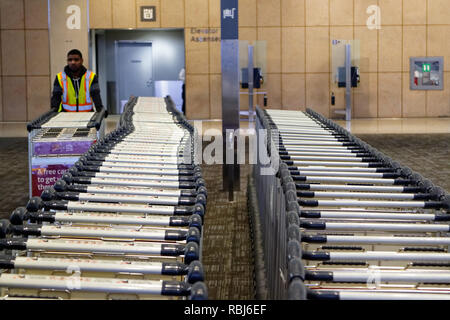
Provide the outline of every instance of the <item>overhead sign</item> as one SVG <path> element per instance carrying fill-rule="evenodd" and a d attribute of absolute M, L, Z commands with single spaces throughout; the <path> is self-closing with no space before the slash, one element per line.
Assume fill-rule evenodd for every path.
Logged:
<path fill-rule="evenodd" d="M 221 40 L 229 40 L 238 39 L 238 0 L 221 0 Z"/>
<path fill-rule="evenodd" d="M 151 22 L 156 21 L 156 7 L 154 6 L 142 6 L 140 7 L 141 15 L 141 22 Z"/>

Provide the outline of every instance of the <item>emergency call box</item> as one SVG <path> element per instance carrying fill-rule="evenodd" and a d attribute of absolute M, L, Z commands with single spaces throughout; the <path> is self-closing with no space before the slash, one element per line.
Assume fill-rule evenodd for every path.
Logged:
<path fill-rule="evenodd" d="M 443 90 L 443 80 L 444 57 L 410 57 L 410 90 Z"/>

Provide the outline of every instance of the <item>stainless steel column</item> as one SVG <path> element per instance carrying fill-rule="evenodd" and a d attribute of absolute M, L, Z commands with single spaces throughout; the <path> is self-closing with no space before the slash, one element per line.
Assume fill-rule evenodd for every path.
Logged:
<path fill-rule="evenodd" d="M 234 133 L 236 133 L 240 126 L 239 99 L 239 51 L 238 28 L 238 0 L 221 0 L 221 55 L 222 77 L 222 129 L 224 145 L 223 185 L 225 191 L 229 191 L 229 200 L 233 201 L 234 197 L 233 194 L 236 185 L 239 186 L 240 182 L 240 169 L 236 159 L 236 152 L 237 138 Z M 227 156 L 227 152 L 232 153 L 233 157 Z M 232 158 L 232 163 L 229 163 Z"/>
<path fill-rule="evenodd" d="M 346 80 L 346 103 L 345 120 L 347 121 L 351 121 L 352 113 L 351 107 L 352 107 L 351 91 L 352 87 L 351 68 L 351 46 L 350 44 L 346 44 L 345 50 L 346 50 L 345 66 Z"/>
<path fill-rule="evenodd" d="M 254 122 L 254 108 L 253 104 L 254 76 L 254 69 L 253 56 L 254 48 L 251 44 L 248 47 L 248 83 L 249 105 L 249 124 Z"/>

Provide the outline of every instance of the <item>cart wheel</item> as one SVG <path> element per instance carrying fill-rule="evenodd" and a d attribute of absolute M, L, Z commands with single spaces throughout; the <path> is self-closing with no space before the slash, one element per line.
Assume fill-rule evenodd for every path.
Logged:
<path fill-rule="evenodd" d="M 307 292 L 306 293 L 306 288 L 303 282 L 299 279 L 296 279 L 290 283 L 288 290 L 288 299 L 291 300 L 306 300 Z"/>
<path fill-rule="evenodd" d="M 208 298 L 208 293 L 206 285 L 202 282 L 198 282 L 193 285 L 192 284 L 191 291 L 190 300 L 207 300 Z"/>
<path fill-rule="evenodd" d="M 193 284 L 200 281 L 204 281 L 204 273 L 202 264 L 198 261 L 193 261 L 195 262 L 190 263 L 188 267 L 188 270 L 187 279 L 189 283 Z"/>
<path fill-rule="evenodd" d="M 30 212 L 36 212 L 43 208 L 43 200 L 39 197 L 32 197 L 27 204 L 26 209 Z"/>
<path fill-rule="evenodd" d="M 41 199 L 45 201 L 49 201 L 54 200 L 58 197 L 57 196 L 55 189 L 52 187 L 46 187 L 42 193 L 41 195 Z"/>
<path fill-rule="evenodd" d="M 29 219 L 29 215 L 28 212 L 25 207 L 18 207 L 20 208 L 16 208 L 12 213 L 10 217 L 10 222 L 14 225 L 22 225 L 24 221 Z"/>
<path fill-rule="evenodd" d="M 11 224 L 8 220 L 4 219 L 0 220 L 0 238 L 6 238 L 6 236 L 10 234 L 12 230 Z"/>

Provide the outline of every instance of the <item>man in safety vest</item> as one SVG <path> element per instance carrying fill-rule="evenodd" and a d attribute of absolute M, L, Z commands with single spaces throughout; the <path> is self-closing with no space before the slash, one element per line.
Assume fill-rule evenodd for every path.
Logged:
<path fill-rule="evenodd" d="M 91 71 L 87 70 L 83 65 L 82 53 L 78 49 L 73 49 L 67 53 L 67 61 L 68 65 L 65 67 L 63 72 L 58 73 L 55 79 L 54 84 L 53 92 L 51 100 L 51 107 L 54 111 L 61 112 L 82 112 L 101 111 L 103 107 L 97 75 Z"/>

